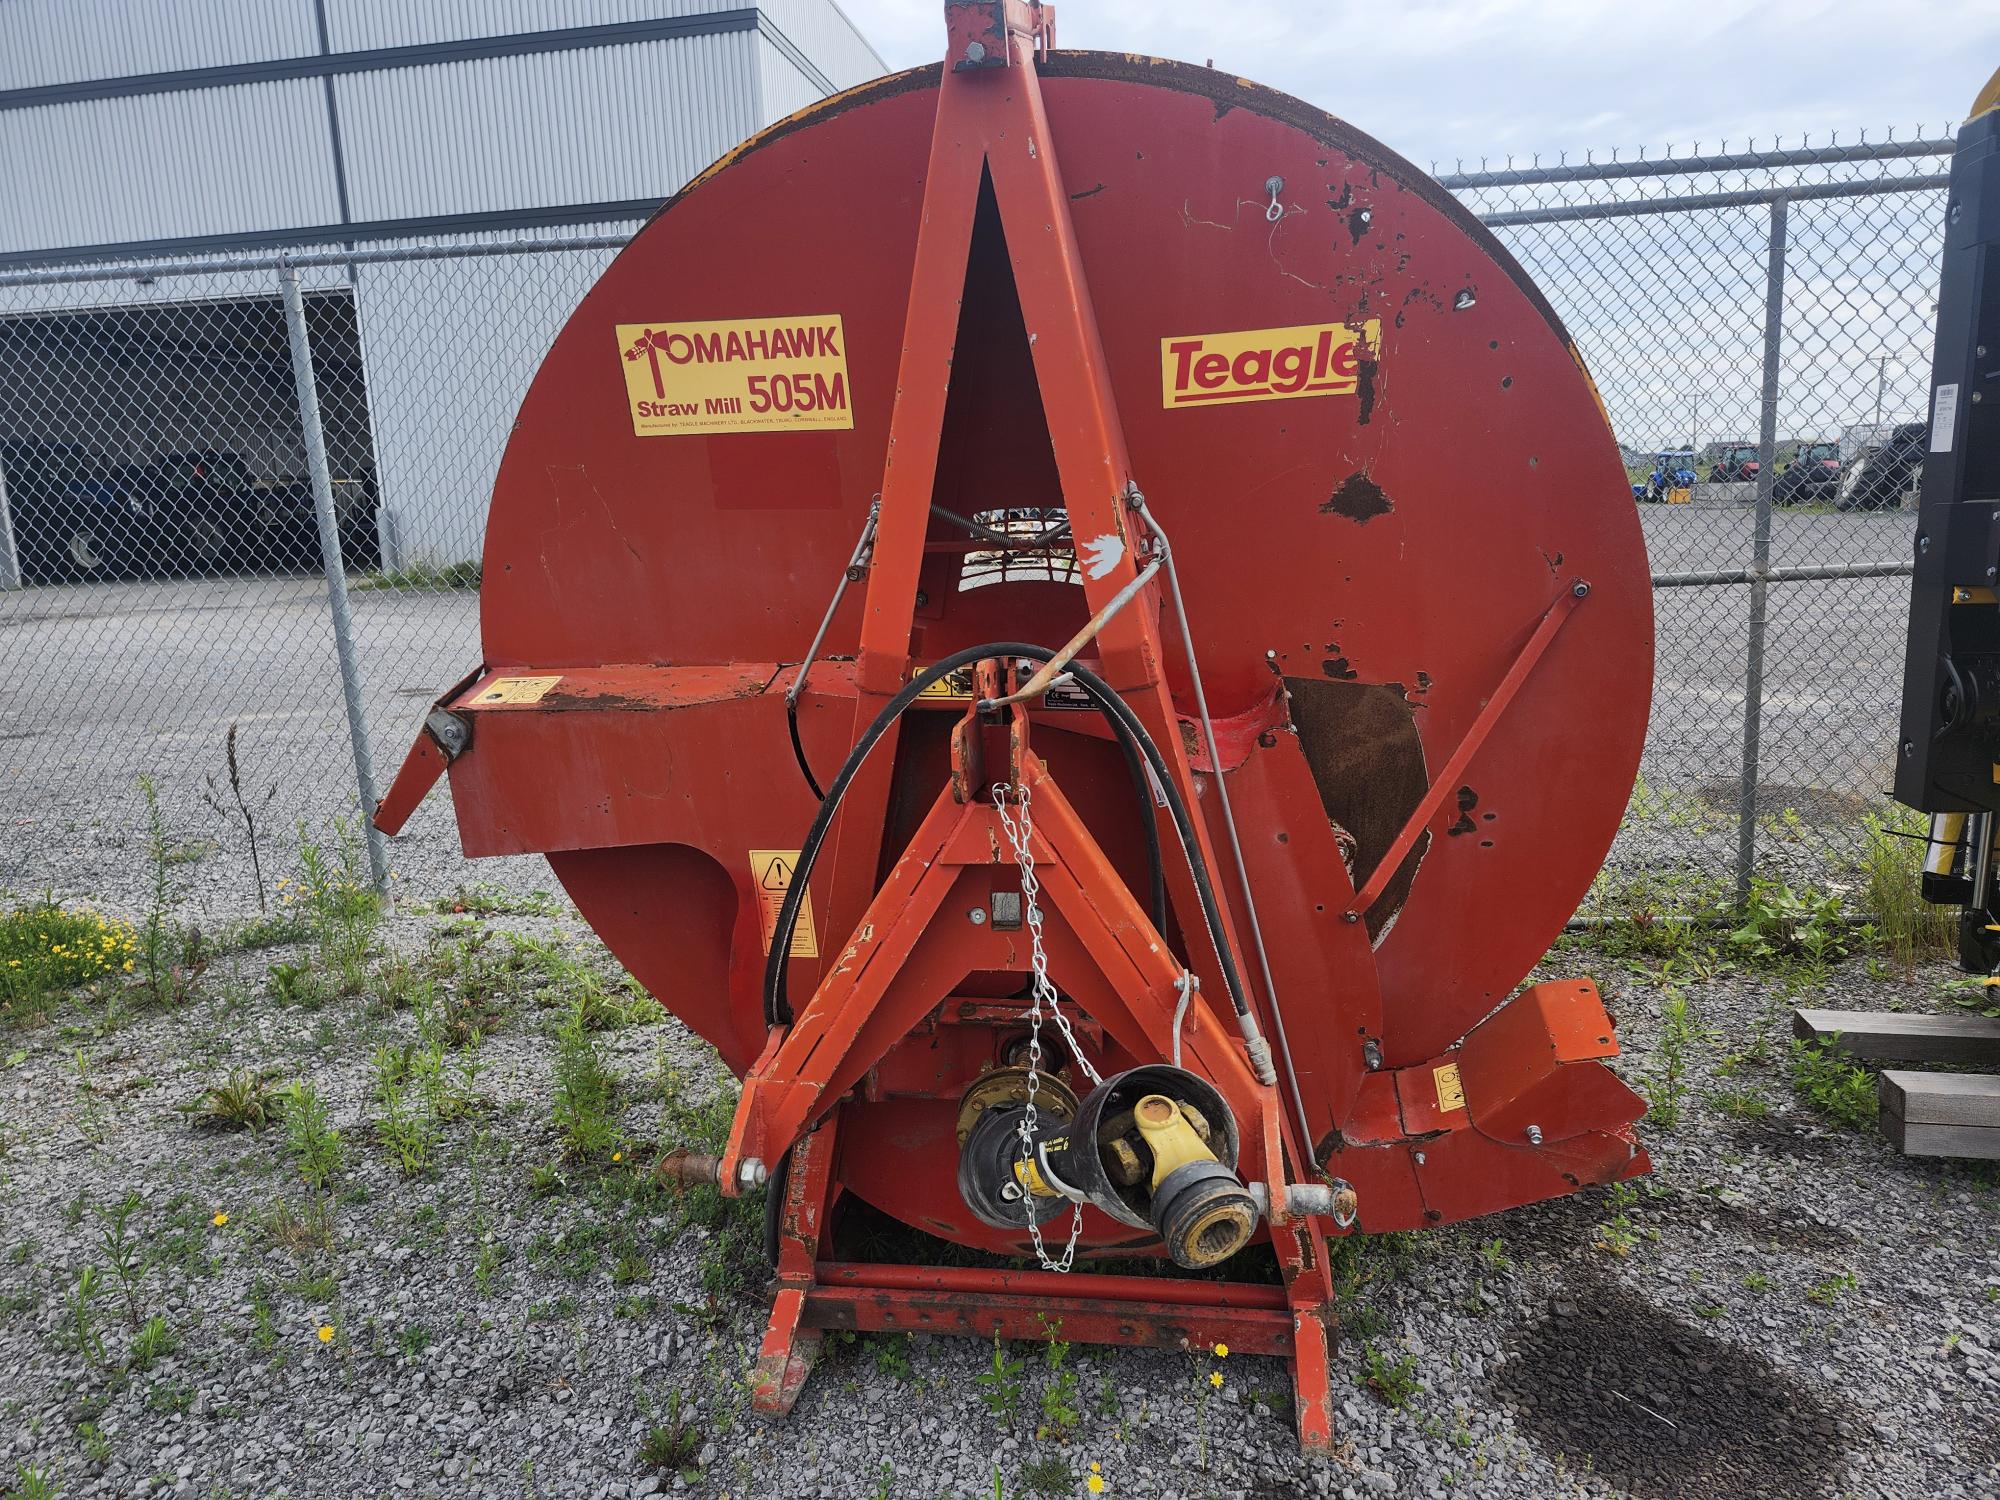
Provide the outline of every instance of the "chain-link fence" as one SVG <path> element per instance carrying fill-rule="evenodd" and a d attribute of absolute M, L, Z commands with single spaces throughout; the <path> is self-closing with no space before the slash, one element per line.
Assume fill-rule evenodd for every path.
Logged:
<path fill-rule="evenodd" d="M 1655 576 L 1658 667 L 1640 785 L 1612 867 L 1727 872 L 1720 884 L 1741 891 L 1757 871 L 1804 886 L 1842 880 L 1862 853 L 1869 818 L 1886 813 L 1899 706 L 1917 484 L 1924 445 L 1950 139 L 1879 142 L 1503 168 L 1440 174 L 1519 259 L 1564 319 L 1594 378 L 1629 470 Z"/>
<path fill-rule="evenodd" d="M 240 800 L 268 826 L 357 816 L 404 747 L 422 707 L 477 661 L 477 561 L 487 498 L 510 423 L 543 351 L 633 225 L 597 225 L 564 236 L 0 272 L 0 829 L 0 887 L 80 889 L 111 897 L 140 877 L 138 778 L 154 778 L 196 902 L 227 911 L 244 905 L 240 861 L 205 859 L 210 846 L 241 841 Z M 1641 784 L 1614 865 L 1705 870 L 1727 886 L 1762 868 L 1797 883 L 1838 879 L 1856 857 L 1865 815 L 1884 806 L 1897 709 L 1915 484 L 1926 405 L 1949 141 L 1927 141 L 1442 174 L 1508 245 L 1564 318 L 1596 381 L 1625 457 L 1658 584 L 1658 680 Z M 396 860 L 417 884 L 457 881 L 456 847 L 440 797 L 423 812 Z M 236 785 L 225 752 L 234 725 Z"/>

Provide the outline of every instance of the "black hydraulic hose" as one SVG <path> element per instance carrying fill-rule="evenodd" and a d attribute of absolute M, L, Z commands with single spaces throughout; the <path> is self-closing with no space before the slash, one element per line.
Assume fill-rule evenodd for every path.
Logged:
<path fill-rule="evenodd" d="M 1124 723 L 1148 761 L 1164 794 L 1190 869 L 1211 941 L 1216 951 L 1236 1015 L 1247 1018 L 1251 1012 L 1232 948 L 1228 943 L 1212 879 L 1194 833 L 1192 820 L 1163 756 L 1130 706 L 1095 673 L 1072 662 L 1065 670 L 1106 711 Z"/>
<path fill-rule="evenodd" d="M 767 1024 L 787 1024 L 792 1018 L 786 987 L 791 941 L 811 872 L 835 812 L 865 758 L 887 728 L 930 685 L 960 667 L 984 659 L 1018 657 L 1047 662 L 1056 654 L 1048 648 L 1025 643 L 991 643 L 959 651 L 916 674 L 881 710 L 854 746 L 831 784 L 801 848 L 794 875 L 777 915 L 767 957 L 763 991 Z M 1248 1000 L 1224 930 L 1210 875 L 1194 835 L 1192 820 L 1158 748 L 1129 706 L 1097 675 L 1071 663 L 1069 674 L 1114 725 L 1122 728 L 1150 766 L 1165 798 L 1193 878 L 1208 932 L 1218 954 L 1234 1008 L 1241 1017 L 1249 1014 Z M 1150 788 L 1144 798 L 1147 823 L 1151 822 Z"/>
<path fill-rule="evenodd" d="M 1005 550 L 1019 551 L 1036 550 L 1052 546 L 1070 535 L 1070 523 L 1066 520 L 1058 523 L 1038 535 L 1027 537 L 1019 536 L 981 524 L 933 502 L 930 507 L 932 513 Z"/>
<path fill-rule="evenodd" d="M 799 730 L 796 702 L 788 697 L 786 704 L 789 734 L 797 765 L 816 800 L 825 801 L 825 795 L 816 778 L 809 763 Z"/>
<path fill-rule="evenodd" d="M 1166 893 L 1161 844 L 1157 822 L 1152 813 L 1152 791 L 1148 775 L 1137 746 L 1126 727 L 1114 717 L 1107 714 L 1131 778 L 1140 807 L 1149 871 L 1149 915 L 1155 930 L 1164 938 L 1166 927 Z"/>

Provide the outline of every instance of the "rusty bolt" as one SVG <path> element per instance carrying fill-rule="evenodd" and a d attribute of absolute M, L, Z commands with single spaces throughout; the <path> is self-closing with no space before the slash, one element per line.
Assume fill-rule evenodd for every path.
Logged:
<path fill-rule="evenodd" d="M 718 1183 L 721 1172 L 721 1159 L 715 1155 L 694 1153 L 678 1148 L 665 1153 L 654 1170 L 657 1181 L 685 1186 L 713 1186 Z"/>

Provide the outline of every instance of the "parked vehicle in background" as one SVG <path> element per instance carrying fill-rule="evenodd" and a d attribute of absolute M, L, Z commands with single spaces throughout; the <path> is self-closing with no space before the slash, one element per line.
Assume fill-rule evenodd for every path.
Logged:
<path fill-rule="evenodd" d="M 251 500 L 255 525 L 257 565 L 292 571 L 321 571 L 323 563 L 315 504 L 310 481 L 296 478 L 258 488 Z M 380 566 L 376 489 L 372 476 L 362 475 L 332 479 L 333 503 L 344 566 L 351 571 Z"/>
<path fill-rule="evenodd" d="M 1774 482 L 1772 496 L 1774 503 L 1784 505 L 1825 503 L 1833 499 L 1839 488 L 1842 468 L 1838 443 L 1821 442 L 1801 445 L 1788 465 L 1782 468 Z"/>
<path fill-rule="evenodd" d="M 1834 502 L 1840 511 L 1892 509 L 1902 505 L 1904 496 L 1915 488 L 1920 479 L 1929 429 L 1925 423 L 1911 423 L 1896 426 L 1885 443 L 1856 460 L 1840 482 Z"/>
<path fill-rule="evenodd" d="M 1653 469 L 1645 482 L 1632 486 L 1634 499 L 1643 503 L 1687 503 L 1697 479 L 1693 449 L 1663 451 L 1657 455 Z"/>
<path fill-rule="evenodd" d="M 1742 444 L 1729 447 L 1710 468 L 1708 483 L 1754 482 L 1761 468 L 1760 449 L 1756 444 Z"/>
<path fill-rule="evenodd" d="M 25 583 L 46 584 L 130 578 L 166 578 L 265 568 L 318 572 L 323 566 L 311 483 L 300 478 L 260 483 L 240 454 L 218 450 L 192 450 L 161 455 L 148 464 L 110 467 L 99 453 L 70 445 L 20 441 L 0 444 L 0 479 L 4 479 Z M 348 568 L 363 569 L 379 565 L 374 482 L 366 475 L 333 480 L 335 509 L 344 561 Z"/>
<path fill-rule="evenodd" d="M 0 443 L 0 482 L 4 482 L 23 579 L 30 583 L 52 583 L 113 572 L 139 551 L 146 527 L 144 517 L 133 510 L 111 482 L 102 455 L 79 446 L 24 440 Z"/>

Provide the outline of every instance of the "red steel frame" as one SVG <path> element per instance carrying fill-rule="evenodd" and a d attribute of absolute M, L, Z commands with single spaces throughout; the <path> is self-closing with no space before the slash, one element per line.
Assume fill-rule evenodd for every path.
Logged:
<path fill-rule="evenodd" d="M 1299 1435 L 1309 1449 L 1331 1446 L 1328 1350 L 1332 1287 L 1322 1247 L 1330 1225 L 1284 1213 L 1285 1162 L 1309 1163 L 1270 1087 L 1257 1084 L 1235 1037 L 1197 1004 L 1184 1031 L 1185 1056 L 1227 1099 L 1245 1135 L 1244 1172 L 1272 1183 L 1272 1238 L 1284 1275 L 1283 1287 L 1143 1278 L 821 1262 L 821 1242 L 837 1192 L 838 1101 L 972 967 L 1021 967 L 1018 948 L 990 930 L 934 926 L 939 911 L 979 904 L 1007 845 L 991 805 L 973 796 L 964 759 L 890 876 L 861 913 L 880 855 L 894 745 L 878 750 L 849 791 L 830 862 L 831 929 L 857 934 L 789 1028 L 778 1030 L 748 1077 L 721 1169 L 726 1191 L 736 1191 L 742 1162 L 790 1159 L 780 1222 L 776 1296 L 757 1371 L 756 1406 L 780 1414 L 795 1401 L 821 1328 L 916 1329 L 983 1336 L 1040 1337 L 1056 1322 L 1071 1341 L 1161 1345 L 1215 1344 L 1291 1358 Z M 945 0 L 948 37 L 858 657 L 855 737 L 909 678 L 911 631 L 965 273 L 982 178 L 992 184 L 1023 314 L 1037 332 L 1033 360 L 1073 535 L 1117 559 L 1082 582 L 1093 617 L 1137 574 L 1144 532 L 1123 502 L 1131 476 L 1039 86 L 1035 58 L 1051 39 L 1052 10 L 1023 0 Z M 1031 789 L 1051 956 L 1074 1000 L 1135 1056 L 1168 1056 L 1179 966 L 1026 742 L 1026 714 L 1015 713 L 1008 778 Z M 1141 717 L 1189 807 L 1197 796 L 1162 669 L 1158 592 L 1149 589 L 1109 620 L 1095 642 L 1103 675 Z M 1187 932 L 1201 933 L 1191 879 L 1181 870 L 1172 890 Z M 1203 823 L 1195 822 L 1206 860 L 1219 869 Z"/>

